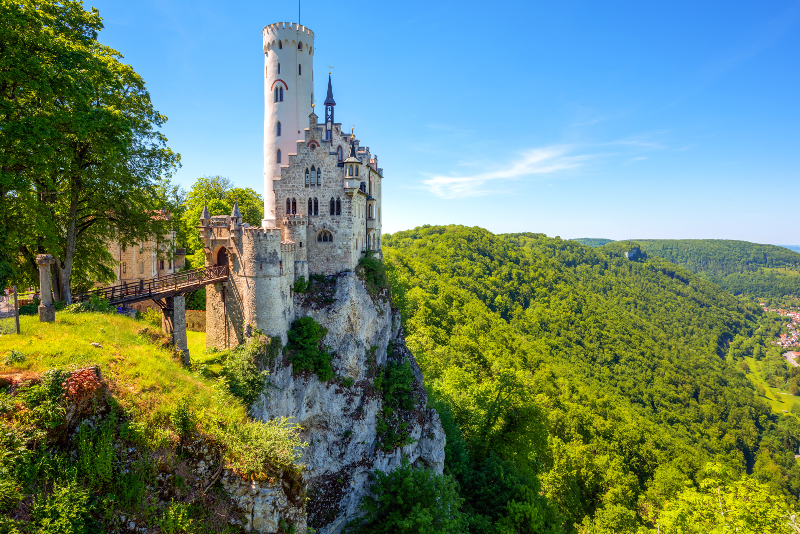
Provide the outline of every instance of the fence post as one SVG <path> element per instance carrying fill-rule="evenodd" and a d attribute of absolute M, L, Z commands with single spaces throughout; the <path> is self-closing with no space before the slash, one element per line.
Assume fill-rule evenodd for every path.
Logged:
<path fill-rule="evenodd" d="M 18 295 L 17 286 L 13 286 L 14 294 L 14 304 L 15 324 L 16 334 L 20 334 L 19 310 L 18 299 Z"/>

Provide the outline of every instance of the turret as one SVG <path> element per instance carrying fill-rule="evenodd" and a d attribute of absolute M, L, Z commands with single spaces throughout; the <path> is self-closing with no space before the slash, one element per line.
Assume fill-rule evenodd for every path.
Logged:
<path fill-rule="evenodd" d="M 312 110 L 313 90 L 313 76 L 314 34 L 310 29 L 295 23 L 277 23 L 266 26 L 262 31 L 265 62 L 264 184 L 265 218 L 261 225 L 274 227 L 276 222 L 275 198 L 272 181 L 280 179 L 280 166 L 288 164 L 288 154 L 296 152 L 296 140 L 303 140 L 301 117 L 307 117 Z"/>
<path fill-rule="evenodd" d="M 348 158 L 344 162 L 344 167 L 347 179 L 361 180 L 361 161 L 357 156 L 353 134 L 351 131 L 350 148 L 350 153 Z"/>
<path fill-rule="evenodd" d="M 331 78 L 329 71 L 329 78 L 326 98 L 324 102 L 325 108 L 325 118 L 326 140 L 331 140 L 332 136 L 332 126 L 334 122 L 334 107 L 336 104 L 333 96 Z"/>

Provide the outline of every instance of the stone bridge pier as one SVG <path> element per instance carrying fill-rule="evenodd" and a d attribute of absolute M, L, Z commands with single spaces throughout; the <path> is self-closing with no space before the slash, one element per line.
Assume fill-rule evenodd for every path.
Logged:
<path fill-rule="evenodd" d="M 185 307 L 185 299 L 184 295 L 177 295 L 172 297 L 167 297 L 163 299 L 164 303 L 162 307 L 162 328 L 164 333 L 171 336 L 175 349 L 183 355 L 183 363 L 188 366 L 190 363 L 190 357 L 188 347 Z"/>

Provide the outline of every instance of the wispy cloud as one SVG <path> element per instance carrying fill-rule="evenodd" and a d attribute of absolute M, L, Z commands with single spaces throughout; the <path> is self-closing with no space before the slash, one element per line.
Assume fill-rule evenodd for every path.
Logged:
<path fill-rule="evenodd" d="M 497 189 L 494 185 L 490 188 L 484 187 L 491 182 L 517 180 L 537 175 L 548 175 L 580 167 L 589 159 L 597 156 L 593 154 L 574 154 L 575 147 L 570 145 L 559 145 L 532 149 L 520 154 L 518 158 L 491 170 L 470 175 L 434 175 L 423 181 L 424 186 L 434 195 L 444 198 L 458 198 L 491 194 L 496 193 Z"/>

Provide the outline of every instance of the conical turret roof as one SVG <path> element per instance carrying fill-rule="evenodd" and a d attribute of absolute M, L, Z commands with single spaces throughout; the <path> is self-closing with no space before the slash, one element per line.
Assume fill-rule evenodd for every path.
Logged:
<path fill-rule="evenodd" d="M 239 200 L 235 199 L 234 206 L 232 212 L 231 217 L 240 218 L 242 217 L 238 206 L 238 201 Z"/>
<path fill-rule="evenodd" d="M 209 212 L 207 208 L 207 201 L 204 201 L 204 206 L 203 210 L 201 214 L 201 219 L 209 219 L 211 218 Z"/>
<path fill-rule="evenodd" d="M 333 97 L 332 88 L 331 77 L 329 73 L 329 79 L 326 98 L 324 102 L 324 105 L 336 105 L 335 101 Z"/>

